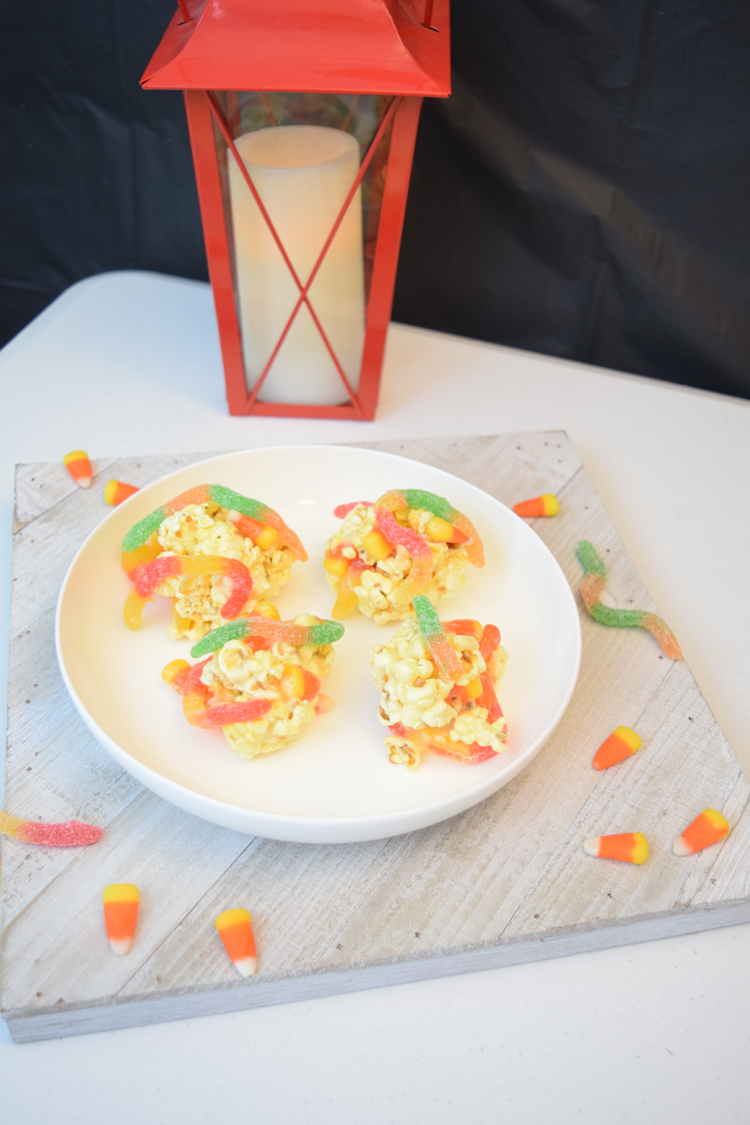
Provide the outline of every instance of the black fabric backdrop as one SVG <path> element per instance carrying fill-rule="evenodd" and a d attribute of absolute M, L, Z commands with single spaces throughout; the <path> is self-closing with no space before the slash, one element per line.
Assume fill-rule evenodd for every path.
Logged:
<path fill-rule="evenodd" d="M 448 101 L 426 101 L 419 133 L 394 306 L 397 320 L 750 398 L 750 4 L 737 0 L 454 0 L 452 15 L 454 94 Z M 0 75 L 2 230 L 0 246 L 0 342 L 8 339 L 71 283 L 101 271 L 136 267 L 204 279 L 207 274 L 181 94 L 141 91 L 137 82 L 176 7 L 174 0 L 0 0 L 3 61 Z"/>

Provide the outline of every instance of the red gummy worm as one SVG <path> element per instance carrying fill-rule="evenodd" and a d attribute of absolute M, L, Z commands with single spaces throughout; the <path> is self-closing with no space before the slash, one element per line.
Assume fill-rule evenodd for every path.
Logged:
<path fill-rule="evenodd" d="M 334 516 L 338 519 L 344 520 L 353 509 L 359 505 L 373 506 L 372 502 L 368 501 L 357 501 L 339 505 L 334 510 Z"/>
<path fill-rule="evenodd" d="M 77 821 L 52 824 L 25 820 L 0 811 L 0 833 L 17 839 L 22 842 L 55 847 L 64 847 L 88 845 L 98 841 L 103 833 L 101 828 Z"/>

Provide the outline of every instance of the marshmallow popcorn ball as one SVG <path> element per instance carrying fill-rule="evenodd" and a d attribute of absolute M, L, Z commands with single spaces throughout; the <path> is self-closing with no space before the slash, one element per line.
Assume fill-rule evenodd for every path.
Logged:
<path fill-rule="evenodd" d="M 416 768 L 426 752 L 470 763 L 485 761 L 503 752 L 507 740 L 507 728 L 495 691 L 494 682 L 503 675 L 507 658 L 497 627 L 466 618 L 441 624 L 429 599 L 422 594 L 414 598 L 415 618 L 404 622 L 389 642 L 375 646 L 371 653 L 372 674 L 381 692 L 378 718 L 391 732 L 385 740 L 391 763 Z"/>
<path fill-rule="evenodd" d="M 328 581 L 337 598 L 331 616 L 342 619 L 356 609 L 379 624 L 414 616 L 413 601 L 417 595 L 426 595 L 433 604 L 449 600 L 459 595 L 465 580 L 464 570 L 469 563 L 477 567 L 485 565 L 482 542 L 471 522 L 445 499 L 427 491 L 416 489 L 388 491 L 375 503 L 365 501 L 337 507 L 334 514 L 344 520 L 339 530 L 326 544 L 324 563 Z"/>
<path fill-rule="evenodd" d="M 308 614 L 297 615 L 293 621 L 280 621 L 274 607 L 268 605 L 264 611 L 220 626 L 191 648 L 191 656 L 200 661 L 192 666 L 185 660 L 173 660 L 164 669 L 161 677 L 181 695 L 184 714 L 190 724 L 206 729 L 220 727 L 231 747 L 242 757 L 248 759 L 280 749 L 298 736 L 315 717 L 332 709 L 334 701 L 320 692 L 321 682 L 331 671 L 334 653 L 333 644 L 343 635 L 344 627 L 338 622 L 326 621 Z"/>
<path fill-rule="evenodd" d="M 136 523 L 124 538 L 122 564 L 134 584 L 124 606 L 124 620 L 130 629 L 140 628 L 144 606 L 157 594 L 172 598 L 172 621 L 167 631 L 173 639 L 199 640 L 217 626 L 250 612 L 276 594 L 289 579 L 293 562 L 308 558 L 300 540 L 273 509 L 221 485 L 204 485 L 188 490 Z"/>

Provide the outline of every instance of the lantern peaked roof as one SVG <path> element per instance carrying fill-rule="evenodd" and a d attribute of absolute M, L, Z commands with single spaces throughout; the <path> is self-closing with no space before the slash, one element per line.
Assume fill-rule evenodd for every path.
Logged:
<path fill-rule="evenodd" d="M 144 88 L 206 89 L 420 95 L 444 97 L 450 94 L 449 0 L 183 0 L 140 81 Z"/>

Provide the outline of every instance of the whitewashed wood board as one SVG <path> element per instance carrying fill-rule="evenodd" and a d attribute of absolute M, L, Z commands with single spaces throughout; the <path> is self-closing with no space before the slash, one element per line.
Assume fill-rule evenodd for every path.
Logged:
<path fill-rule="evenodd" d="M 356 845 L 294 845 L 246 837 L 204 822 L 160 800 L 119 769 L 88 733 L 67 697 L 54 656 L 53 617 L 60 582 L 80 542 L 106 513 L 101 486 L 112 476 L 140 485 L 202 458 L 189 456 L 99 461 L 92 490 L 77 490 L 60 464 L 18 466 L 9 683 L 6 808 L 17 815 L 56 821 L 78 818 L 106 828 L 101 843 L 85 849 L 43 849 L 8 840 L 3 845 L 2 1014 L 18 1042 L 221 1012 L 476 970 L 647 940 L 750 920 L 750 787 L 686 665 L 666 660 L 652 638 L 641 630 L 606 630 L 581 611 L 583 658 L 578 688 L 559 728 L 531 765 L 499 793 L 459 817 L 411 835 Z M 608 563 L 608 589 L 620 605 L 655 609 L 569 439 L 562 432 L 367 443 L 367 447 L 411 457 L 461 476 L 507 504 L 550 490 L 562 500 L 560 516 L 534 524 L 577 592 L 582 575 L 575 548 L 583 537 L 592 541 Z M 113 957 L 102 932 L 101 890 L 113 881 L 137 882 L 142 892 L 137 939 L 126 958 Z M 219 911 L 238 904 L 251 908 L 259 953 L 258 975 L 243 981 L 227 960 L 212 923 Z M 684 860 L 671 855 L 671 841 L 705 805 L 724 810 L 733 831 L 723 843 Z M 580 848 L 586 836 L 633 829 L 646 833 L 652 853 L 643 868 L 591 859 Z M 600 742 L 620 723 L 638 729 L 645 746 L 633 758 L 601 774 L 590 761 Z"/>

